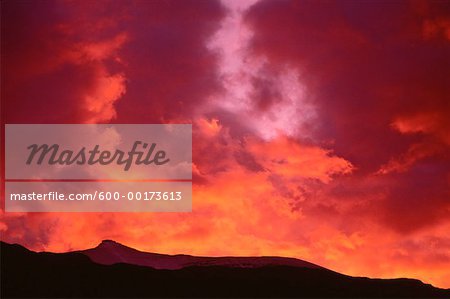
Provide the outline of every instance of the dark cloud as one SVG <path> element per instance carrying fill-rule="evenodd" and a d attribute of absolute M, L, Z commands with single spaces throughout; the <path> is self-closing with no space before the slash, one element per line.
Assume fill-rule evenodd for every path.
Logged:
<path fill-rule="evenodd" d="M 215 56 L 207 49 L 206 44 L 211 35 L 217 30 L 225 11 L 217 1 L 169 1 L 146 2 L 132 10 L 132 18 L 126 27 L 130 34 L 130 40 L 122 51 L 126 65 L 125 70 L 128 80 L 128 91 L 117 106 L 119 113 L 118 123 L 166 122 L 175 119 L 188 120 L 194 109 L 204 101 L 219 85 L 215 73 Z"/>
<path fill-rule="evenodd" d="M 412 2 L 376 2 L 362 3 L 355 1 L 344 2 L 312 1 L 261 1 L 251 8 L 247 16 L 247 21 L 255 31 L 252 47 L 254 53 L 267 56 L 274 65 L 290 64 L 298 68 L 302 74 L 302 80 L 318 107 L 322 123 L 317 135 L 324 140 L 333 140 L 336 152 L 347 157 L 362 171 L 372 171 L 392 156 L 405 151 L 411 141 L 411 137 L 400 137 L 390 125 L 396 116 L 430 110 L 450 115 L 448 96 L 450 92 L 450 59 L 448 55 L 450 44 L 447 40 L 425 41 L 422 31 L 423 21 L 435 16 L 419 14 Z M 429 5 L 439 5 L 433 2 Z"/>
<path fill-rule="evenodd" d="M 225 11 L 217 1 L 194 2 L 190 1 L 137 1 L 129 2 L 107 1 L 43 1 L 38 3 L 26 1 L 8 1 L 2 4 L 2 86 L 8 123 L 67 123 L 85 121 L 109 122 L 114 119 L 123 123 L 147 123 L 168 121 L 175 118 L 182 118 L 203 100 L 217 85 L 213 70 L 215 58 L 206 48 L 206 43 L 211 34 L 216 30 Z M 99 118 L 89 114 L 99 113 L 98 109 L 110 110 Z M 107 93 L 110 88 L 117 90 L 114 94 Z"/>
<path fill-rule="evenodd" d="M 252 54 L 266 56 L 272 65 L 289 65 L 298 69 L 302 75 L 302 80 L 318 110 L 320 125 L 315 133 L 316 143 L 328 142 L 335 153 L 350 161 L 357 168 L 351 180 L 341 178 L 335 183 L 344 185 L 330 192 L 327 196 L 353 200 L 355 209 L 365 214 L 367 206 L 363 203 L 376 192 L 385 192 L 381 203 L 369 204 L 380 215 L 377 220 L 394 229 L 403 232 L 410 232 L 448 219 L 449 192 L 448 177 L 450 168 L 448 134 L 450 113 L 450 38 L 444 32 L 450 28 L 444 20 L 450 20 L 450 6 L 448 2 L 406 2 L 378 1 L 374 2 L 342 1 L 259 1 L 247 12 L 246 20 L 255 32 L 251 47 Z M 382 179 L 374 179 L 370 176 L 389 162 L 393 169 L 402 169 L 400 173 L 389 173 Z M 372 181 L 373 187 L 367 187 L 367 180 Z"/>
<path fill-rule="evenodd" d="M 79 109 L 79 94 L 85 90 L 91 88 L 93 66 L 82 66 L 70 65 L 63 63 L 63 54 L 70 45 L 64 34 L 55 27 L 65 22 L 67 16 L 63 10 L 58 10 L 58 6 L 47 2 L 36 3 L 25 1 L 9 2 L 2 2 L 2 99 L 5 104 L 6 123 L 72 122 L 76 120 Z"/>

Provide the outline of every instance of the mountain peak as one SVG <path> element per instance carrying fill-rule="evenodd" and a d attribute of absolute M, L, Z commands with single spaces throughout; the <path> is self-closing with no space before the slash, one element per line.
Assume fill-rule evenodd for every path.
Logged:
<path fill-rule="evenodd" d="M 121 244 L 113 240 L 109 239 L 104 239 L 104 241 L 103 239 L 99 245 L 104 244 L 118 244 L 122 245 Z"/>
<path fill-rule="evenodd" d="M 132 250 L 136 250 L 134 249 L 116 241 L 109 239 L 105 239 L 101 241 L 101 243 L 95 248 L 102 248 L 106 247 L 111 248 L 116 248 L 121 247 L 119 248 L 124 248 Z"/>

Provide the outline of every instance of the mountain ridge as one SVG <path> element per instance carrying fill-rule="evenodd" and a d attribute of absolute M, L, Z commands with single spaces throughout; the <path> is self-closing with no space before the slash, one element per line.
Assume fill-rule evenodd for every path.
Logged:
<path fill-rule="evenodd" d="M 279 265 L 268 265 L 260 267 L 240 267 L 225 265 L 195 265 L 173 270 L 163 269 L 155 269 L 150 267 L 121 263 L 106 265 L 95 263 L 87 255 L 80 252 L 56 253 L 31 251 L 20 245 L 1 242 L 1 298 L 64 298 L 71 297 L 94 298 L 187 298 L 197 297 L 204 298 L 223 298 L 228 297 L 253 298 L 257 297 L 274 298 L 288 297 L 309 298 L 450 298 L 450 290 L 439 289 L 415 279 L 400 278 L 396 279 L 376 279 L 348 276 L 323 268 L 314 268 Z"/>
<path fill-rule="evenodd" d="M 112 240 L 103 240 L 99 245 L 93 248 L 84 250 L 76 251 L 85 254 L 94 262 L 106 265 L 111 265 L 119 263 L 123 263 L 151 267 L 157 269 L 164 269 L 173 270 L 191 266 L 218 266 L 241 267 L 247 267 L 251 268 L 268 266 L 273 265 L 313 268 L 324 268 L 315 264 L 299 259 L 287 257 L 271 256 L 222 256 L 216 257 L 198 256 L 182 254 L 178 254 L 172 255 L 157 253 L 141 251 Z"/>

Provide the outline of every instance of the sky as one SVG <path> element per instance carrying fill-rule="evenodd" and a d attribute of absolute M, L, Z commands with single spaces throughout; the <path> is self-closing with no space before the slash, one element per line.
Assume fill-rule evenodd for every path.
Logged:
<path fill-rule="evenodd" d="M 46 1 L 39 2 L 25 1 L 2 1 L 2 124 L 75 123 L 191 123 L 193 127 L 193 212 L 187 213 L 7 213 L 0 209 L 0 231 L 2 241 L 21 244 L 31 249 L 61 252 L 95 247 L 102 239 L 111 239 L 141 250 L 172 254 L 178 253 L 217 256 L 275 255 L 300 258 L 345 274 L 383 278 L 400 277 L 416 278 L 436 286 L 450 288 L 450 68 L 450 3 L 446 1 L 257 1 Z"/>

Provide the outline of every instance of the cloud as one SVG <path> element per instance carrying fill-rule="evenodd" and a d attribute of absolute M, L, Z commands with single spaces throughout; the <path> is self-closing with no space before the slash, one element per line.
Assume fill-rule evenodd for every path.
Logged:
<path fill-rule="evenodd" d="M 310 214 L 326 218 L 329 225 L 346 234 L 357 234 L 364 240 L 378 237 L 387 231 L 393 234 L 392 240 L 380 245 L 387 253 L 401 239 L 414 238 L 423 232 L 433 231 L 435 227 L 448 226 L 449 168 L 448 117 L 450 113 L 448 104 L 449 86 L 449 46 L 445 26 L 449 13 L 447 4 L 432 2 L 404 2 L 392 4 L 383 3 L 292 1 L 259 1 L 246 12 L 245 22 L 253 33 L 249 46 L 252 56 L 265 57 L 267 66 L 273 68 L 288 65 L 302 74 L 300 82 L 306 87 L 307 97 L 313 104 L 317 117 L 309 138 L 313 144 L 332 149 L 334 154 L 352 164 L 355 171 L 345 176 L 336 176 L 325 188 L 309 187 L 299 208 L 306 217 Z M 321 250 L 331 251 L 331 255 L 337 258 L 350 254 L 327 243 Z M 405 269 L 411 266 L 393 264 L 396 266 L 377 269 L 380 273 L 395 272 L 395 267 Z M 392 263 L 391 254 L 384 256 L 386 263 Z M 443 282 L 442 276 L 434 275 L 435 281 Z M 423 260 L 416 267 L 428 268 Z M 425 251 L 423 256 L 430 256 L 431 252 Z M 365 265 L 373 264 L 365 258 Z M 339 243 L 337 238 L 330 243 Z M 445 257 L 441 265 L 447 264 Z M 336 262 L 337 267 L 344 267 Z"/>
<path fill-rule="evenodd" d="M 120 98 L 125 92 L 125 79 L 123 75 L 119 74 L 115 75 L 103 74 L 98 77 L 96 87 L 91 94 L 85 95 L 85 109 L 90 116 L 85 117 L 84 123 L 102 123 L 110 121 L 112 119 L 116 118 L 117 114 L 114 108 L 114 102 Z"/>
<path fill-rule="evenodd" d="M 115 30 L 108 25 L 102 25 L 105 21 L 106 16 L 98 15 L 93 19 L 95 12 L 91 12 L 89 34 L 85 36 L 87 21 L 81 19 L 89 13 L 76 14 L 72 3 L 47 1 L 38 5 L 30 3 L 8 3 L 3 6 L 6 26 L 2 30 L 2 48 L 4 64 L 1 71 L 5 74 L 5 105 L 7 122 L 24 123 L 43 123 L 108 122 L 116 117 L 114 105 L 126 91 L 124 73 L 117 70 L 121 65 L 118 51 L 128 39 L 126 33 Z M 116 65 L 113 69 L 110 64 Z"/>
<path fill-rule="evenodd" d="M 121 51 L 125 65 L 124 70 L 127 77 L 127 92 L 116 106 L 118 113 L 117 123 L 163 123 L 172 122 L 191 123 L 196 114 L 196 110 L 208 100 L 208 96 L 214 92 L 220 85 L 215 73 L 216 58 L 214 54 L 207 49 L 206 43 L 209 38 L 219 26 L 221 20 L 225 14 L 225 10 L 218 1 L 207 1 L 200 3 L 196 1 L 167 1 L 153 1 L 151 2 L 138 2 L 137 7 L 129 8 L 132 16 L 128 21 L 121 26 L 129 33 L 129 40 Z"/>
<path fill-rule="evenodd" d="M 350 173 L 353 169 L 352 164 L 342 158 L 331 155 L 330 152 L 322 148 L 310 146 L 305 146 L 294 141 L 285 138 L 281 138 L 270 142 L 264 142 L 258 141 L 254 142 L 250 141 L 248 145 L 249 152 L 255 156 L 255 161 L 272 174 L 288 179 L 303 179 L 301 178 L 314 179 L 326 183 L 331 181 L 333 175 Z"/>
<path fill-rule="evenodd" d="M 253 30 L 251 45 L 252 55 L 266 57 L 269 65 L 287 65 L 298 70 L 301 75 L 301 82 L 307 89 L 307 97 L 313 104 L 318 115 L 314 137 L 332 143 L 337 153 L 348 158 L 362 171 L 373 171 L 391 157 L 405 151 L 409 146 L 410 140 L 398 136 L 389 125 L 400 117 L 423 112 L 449 115 L 447 100 L 449 92 L 448 76 L 448 42 L 434 42 L 422 39 L 422 21 L 446 10 L 437 3 L 424 15 L 411 3 L 397 3 L 385 9 L 383 3 L 331 3 L 308 1 L 297 3 L 293 1 L 260 1 L 248 11 L 245 21 Z"/>
<path fill-rule="evenodd" d="M 217 73 L 222 82 L 222 88 L 212 96 L 207 106 L 202 108 L 202 112 L 221 113 L 227 113 L 234 118 L 234 126 L 243 128 L 267 140 L 274 139 L 281 135 L 306 137 L 310 135 L 308 129 L 315 117 L 315 111 L 313 105 L 307 101 L 305 88 L 301 83 L 301 77 L 297 69 L 285 65 L 279 68 L 275 68 L 268 64 L 264 56 L 256 56 L 248 51 L 253 37 L 253 32 L 244 21 L 245 12 L 257 1 L 244 1 L 240 2 L 232 1 L 225 1 L 224 3 L 228 9 L 228 15 L 224 19 L 220 28 L 212 37 L 208 44 L 209 49 L 217 54 L 218 60 Z"/>

